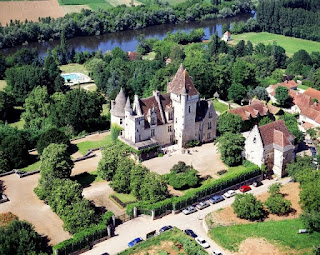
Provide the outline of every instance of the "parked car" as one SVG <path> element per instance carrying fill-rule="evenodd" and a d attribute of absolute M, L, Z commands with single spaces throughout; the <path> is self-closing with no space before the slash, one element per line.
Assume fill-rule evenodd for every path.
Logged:
<path fill-rule="evenodd" d="M 201 238 L 202 237 L 199 237 L 195 238 L 195 241 L 199 244 L 204 248 L 209 248 L 210 246 L 205 239 Z"/>
<path fill-rule="evenodd" d="M 139 237 L 135 239 L 128 243 L 128 246 L 131 247 L 132 247 L 137 244 L 143 241 L 143 239 Z"/>
<path fill-rule="evenodd" d="M 240 187 L 239 190 L 240 191 L 243 193 L 244 193 L 248 191 L 252 189 L 247 185 L 244 185 Z"/>
<path fill-rule="evenodd" d="M 316 156 L 316 151 L 315 147 L 310 147 L 310 151 L 311 151 L 313 157 Z"/>
<path fill-rule="evenodd" d="M 231 190 L 227 191 L 227 192 L 223 194 L 226 198 L 229 198 L 236 195 L 236 192 L 234 190 Z"/>
<path fill-rule="evenodd" d="M 197 236 L 191 229 L 187 229 L 183 231 L 185 232 L 185 233 L 193 238 L 196 238 Z"/>
<path fill-rule="evenodd" d="M 173 228 L 171 225 L 169 225 L 162 227 L 159 231 L 159 233 L 162 233 Z"/>
<path fill-rule="evenodd" d="M 220 195 L 215 195 L 215 196 L 209 199 L 209 201 L 213 204 L 219 203 L 220 202 L 224 200 L 224 197 Z"/>
<path fill-rule="evenodd" d="M 198 204 L 196 206 L 197 209 L 201 210 L 210 206 L 210 204 L 209 203 L 205 201 L 206 202 L 201 202 Z"/>
<path fill-rule="evenodd" d="M 190 206 L 188 207 L 182 211 L 185 215 L 188 215 L 197 211 L 197 210 L 194 206 Z"/>
<path fill-rule="evenodd" d="M 255 187 L 258 187 L 264 184 L 260 181 L 255 181 L 255 183 L 254 181 L 252 185 Z"/>
<path fill-rule="evenodd" d="M 221 251 L 217 250 L 213 250 L 211 253 L 211 255 L 223 255 L 223 253 Z"/>

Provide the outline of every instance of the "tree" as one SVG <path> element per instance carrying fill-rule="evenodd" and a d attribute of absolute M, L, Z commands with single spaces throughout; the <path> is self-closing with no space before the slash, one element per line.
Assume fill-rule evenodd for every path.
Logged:
<path fill-rule="evenodd" d="M 6 164 L 9 164 L 10 170 L 14 169 L 15 168 L 17 169 L 25 166 L 29 164 L 28 142 L 22 133 L 18 133 L 14 134 L 11 134 L 5 137 L 2 141 L 0 139 L 0 152 L 1 150 L 4 156 L 4 159 L 6 159 Z"/>
<path fill-rule="evenodd" d="M 239 103 L 244 99 L 247 93 L 246 89 L 243 85 L 239 84 L 232 84 L 230 88 L 228 90 L 228 99 L 233 101 Z"/>
<path fill-rule="evenodd" d="M 265 203 L 265 204 L 270 212 L 273 214 L 282 215 L 284 215 L 290 212 L 291 208 L 291 203 L 290 201 L 283 198 L 282 194 L 272 194 L 270 191 L 270 195 Z"/>
<path fill-rule="evenodd" d="M 14 255 L 35 254 L 40 254 L 44 250 L 45 246 L 41 236 L 35 231 L 32 225 L 25 221 L 14 220 L 10 222 L 6 227 L 0 227 L 0 254 Z"/>
<path fill-rule="evenodd" d="M 284 120 L 285 124 L 289 131 L 289 132 L 295 136 L 295 144 L 298 144 L 303 141 L 304 137 L 303 133 L 299 130 L 298 123 L 296 116 L 293 115 L 289 113 L 286 113 L 279 118 L 283 120 Z"/>
<path fill-rule="evenodd" d="M 235 133 L 239 133 L 241 129 L 242 125 L 242 120 L 240 116 L 238 115 L 227 112 L 226 112 L 219 116 L 217 124 L 219 133 L 222 134 L 223 134 L 227 132 Z"/>
<path fill-rule="evenodd" d="M 120 126 L 114 123 L 111 126 L 111 137 L 113 144 L 116 144 L 118 137 L 121 131 L 122 130 L 124 129 Z"/>
<path fill-rule="evenodd" d="M 260 126 L 262 126 L 270 123 L 273 122 L 269 117 L 270 116 L 267 116 L 263 117 L 261 120 L 260 118 L 259 125 Z"/>
<path fill-rule="evenodd" d="M 39 184 L 35 191 L 39 198 L 43 200 L 50 195 L 50 191 L 53 185 L 53 181 L 57 178 L 62 179 L 69 178 L 71 174 L 72 169 L 74 165 L 73 161 L 72 161 L 67 149 L 68 149 L 67 145 L 63 144 L 51 144 L 44 149 L 40 159 L 41 163 L 40 168 L 40 175 Z"/>
<path fill-rule="evenodd" d="M 270 186 L 269 187 L 269 192 L 271 196 L 275 195 L 280 194 L 280 189 L 282 186 L 282 184 L 280 183 L 275 183 Z"/>
<path fill-rule="evenodd" d="M 31 128 L 36 130 L 40 130 L 45 127 L 50 125 L 50 121 L 49 117 L 50 113 L 50 107 L 52 102 L 46 88 L 38 86 L 32 90 L 32 91 L 26 99 L 24 104 L 25 112 L 23 112 L 22 117 L 25 122 L 24 128 Z"/>
<path fill-rule="evenodd" d="M 243 152 L 245 138 L 240 134 L 236 134 L 228 132 L 225 132 L 218 140 L 218 147 L 219 151 L 221 154 L 221 158 L 223 162 L 229 166 L 233 166 L 241 164 L 242 160 L 242 150 Z"/>
<path fill-rule="evenodd" d="M 275 91 L 275 97 L 277 101 L 277 103 L 282 106 L 288 105 L 287 104 L 290 97 L 288 93 L 288 88 L 287 88 L 283 86 L 278 86 Z"/>
<path fill-rule="evenodd" d="M 268 101 L 269 97 L 268 98 L 268 93 L 264 87 L 258 86 L 257 87 L 251 90 L 249 90 L 247 94 L 250 99 L 252 99 L 256 97 L 257 99 L 261 100 Z"/>
<path fill-rule="evenodd" d="M 140 164 L 138 164 L 133 167 L 130 174 L 130 188 L 131 192 L 137 199 L 141 199 L 140 190 L 141 192 L 141 187 L 143 183 L 145 177 L 149 172 L 149 170 L 147 168 Z"/>
<path fill-rule="evenodd" d="M 167 176 L 167 179 L 169 183 L 173 188 L 178 189 L 185 189 L 191 187 L 193 187 L 197 185 L 199 181 L 199 179 L 197 175 L 197 171 L 191 166 L 186 165 L 184 162 L 180 161 L 178 163 L 174 165 L 170 172 Z"/>
<path fill-rule="evenodd" d="M 153 203 L 164 200 L 168 195 L 168 189 L 166 184 L 161 175 L 151 172 L 153 173 L 148 173 L 145 177 L 140 190 L 141 197 L 143 201 L 150 201 L 150 203 Z"/>
<path fill-rule="evenodd" d="M 318 69 L 317 69 L 315 73 L 312 75 L 311 86 L 316 89 L 320 89 L 320 68 Z"/>
<path fill-rule="evenodd" d="M 3 79 L 5 75 L 6 65 L 5 58 L 0 52 L 0 79 Z"/>
<path fill-rule="evenodd" d="M 312 63 L 312 60 L 309 54 L 303 49 L 300 50 L 294 53 L 293 58 L 292 56 L 292 61 L 294 62 L 298 62 L 304 65 L 310 65 L 311 67 Z"/>
<path fill-rule="evenodd" d="M 99 176 L 103 179 L 110 181 L 112 179 L 116 172 L 118 165 L 119 161 L 124 157 L 126 156 L 126 154 L 122 145 L 118 144 L 110 147 L 105 147 L 102 152 L 102 158 L 99 162 L 97 171 Z"/>
<path fill-rule="evenodd" d="M 14 98 L 13 100 L 12 96 L 8 95 L 6 92 L 0 91 L 0 121 L 2 120 L 4 121 L 9 119 L 11 114 L 12 116 L 13 114 L 14 108 Z"/>
<path fill-rule="evenodd" d="M 40 155 L 41 155 L 44 149 L 49 145 L 53 143 L 58 144 L 65 144 L 69 149 L 70 143 L 69 137 L 65 135 L 65 133 L 60 130 L 55 128 L 51 128 L 41 134 L 38 140 L 37 145 L 37 150 L 39 154 Z"/>
<path fill-rule="evenodd" d="M 10 164 L 10 163 L 8 159 L 5 155 L 4 152 L 0 151 L 0 173 L 8 172 L 8 171 L 12 170 Z"/>
<path fill-rule="evenodd" d="M 287 165 L 286 170 L 286 171 L 290 177 L 294 180 L 299 182 L 303 182 L 304 176 L 307 172 L 312 172 L 314 169 L 312 161 L 313 163 L 313 161 L 312 157 L 305 156 L 303 157 L 297 157 L 295 163 L 294 161 Z"/>
<path fill-rule="evenodd" d="M 255 73 L 255 65 L 247 62 L 246 61 L 239 58 L 238 58 L 234 64 L 232 68 L 232 83 L 235 84 L 240 84 L 244 86 L 245 87 L 249 87 L 247 86 L 254 87 L 257 83 Z"/>
<path fill-rule="evenodd" d="M 264 214 L 262 202 L 256 199 L 253 195 L 248 193 L 249 194 L 237 194 L 235 198 L 235 200 L 232 205 L 234 212 L 238 217 L 246 219 L 251 221 L 263 219 Z"/>
<path fill-rule="evenodd" d="M 115 173 L 112 179 L 112 181 L 110 185 L 116 192 L 121 193 L 126 193 L 126 194 L 130 193 L 130 175 L 133 168 L 135 164 L 133 160 L 128 158 L 124 158 L 118 162 L 118 165 Z"/>

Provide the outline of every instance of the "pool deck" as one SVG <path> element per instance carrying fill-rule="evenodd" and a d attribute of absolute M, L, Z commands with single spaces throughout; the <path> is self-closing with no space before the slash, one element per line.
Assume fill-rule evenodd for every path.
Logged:
<path fill-rule="evenodd" d="M 75 75 L 79 77 L 79 79 L 75 79 L 70 81 L 71 82 L 65 82 L 65 85 L 69 85 L 70 86 L 80 84 L 91 82 L 92 82 L 91 78 L 88 76 L 82 73 L 65 73 L 61 74 L 62 77 L 70 75 Z"/>

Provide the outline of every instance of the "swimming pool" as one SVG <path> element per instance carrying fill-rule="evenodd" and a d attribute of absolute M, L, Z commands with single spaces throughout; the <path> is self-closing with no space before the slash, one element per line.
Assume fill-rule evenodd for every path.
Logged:
<path fill-rule="evenodd" d="M 74 85 L 74 84 L 90 82 L 91 79 L 88 76 L 81 73 L 68 73 L 64 74 L 61 74 L 62 78 L 63 77 L 66 84 L 67 85 Z"/>

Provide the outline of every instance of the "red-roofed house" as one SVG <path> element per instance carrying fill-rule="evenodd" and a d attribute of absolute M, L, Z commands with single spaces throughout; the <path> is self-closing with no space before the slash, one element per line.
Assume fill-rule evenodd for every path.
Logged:
<path fill-rule="evenodd" d="M 223 35 L 221 39 L 222 40 L 226 42 L 230 41 L 231 39 L 231 33 L 228 31 L 226 31 Z"/>
<path fill-rule="evenodd" d="M 275 85 L 270 85 L 267 89 L 267 91 L 272 102 L 276 103 L 275 95 L 275 91 L 277 87 L 281 86 L 285 87 L 289 89 L 289 95 L 292 96 L 291 94 L 296 94 L 295 90 L 297 90 L 297 88 L 298 84 L 293 80 L 289 80 L 291 81 L 285 81 L 281 83 L 273 84 Z"/>
<path fill-rule="evenodd" d="M 263 164 L 267 166 L 268 170 L 272 170 L 277 175 L 281 177 L 285 175 L 285 167 L 294 157 L 294 141 L 295 137 L 289 132 L 283 120 L 279 120 L 259 127 L 257 125 L 251 130 L 245 142 L 245 155 L 246 159 L 259 166 Z"/>

